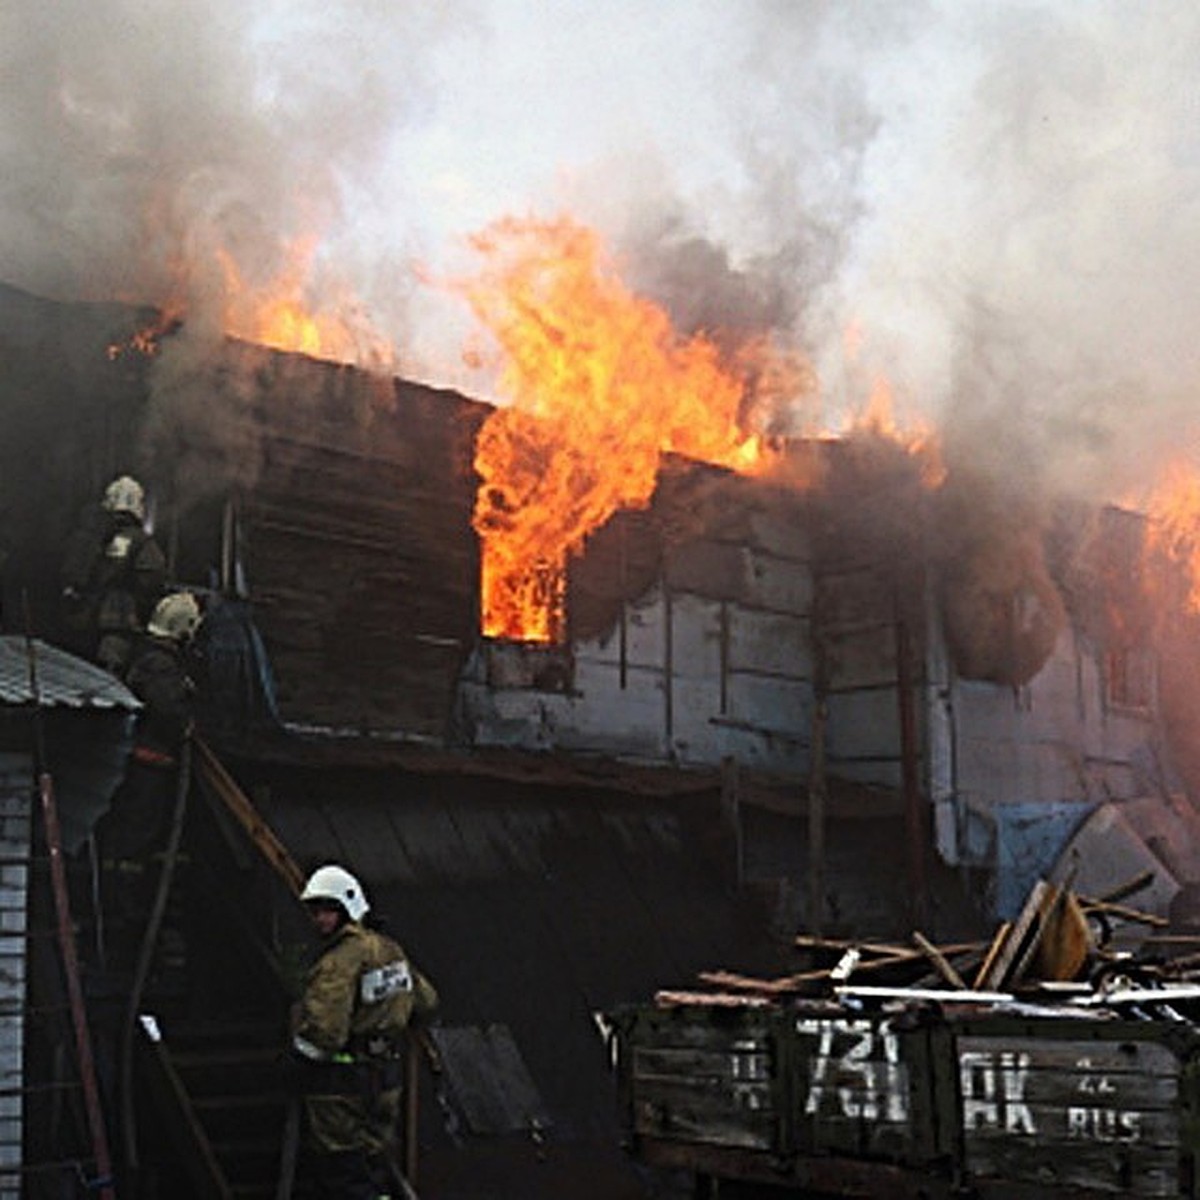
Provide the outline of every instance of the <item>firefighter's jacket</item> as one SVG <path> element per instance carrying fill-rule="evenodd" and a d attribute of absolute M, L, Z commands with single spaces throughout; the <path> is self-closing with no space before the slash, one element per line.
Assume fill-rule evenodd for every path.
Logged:
<path fill-rule="evenodd" d="M 139 716 L 136 734 L 135 757 L 150 764 L 172 765 L 192 718 L 194 686 L 188 674 L 182 648 L 173 640 L 146 634 L 138 639 L 125 678 L 131 691 L 143 702 L 144 708 Z"/>
<path fill-rule="evenodd" d="M 165 557 L 154 539 L 132 515 L 124 513 L 113 514 L 100 511 L 91 515 L 69 539 L 62 566 L 61 577 L 64 592 L 76 606 L 70 616 L 77 622 L 90 622 L 98 632 L 133 631 L 144 626 L 164 589 L 167 575 Z"/>
<path fill-rule="evenodd" d="M 349 921 L 333 936 L 310 970 L 294 1027 L 293 1045 L 297 1052 L 310 1061 L 331 1062 L 338 1056 L 384 1057 L 394 1052 L 398 1039 L 413 1019 L 431 1015 L 437 1005 L 437 994 L 431 983 L 413 967 L 398 944 L 386 935 Z"/>

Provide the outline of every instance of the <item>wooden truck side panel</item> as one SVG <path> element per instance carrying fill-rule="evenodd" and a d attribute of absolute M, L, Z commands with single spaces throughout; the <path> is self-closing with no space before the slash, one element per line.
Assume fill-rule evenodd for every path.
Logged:
<path fill-rule="evenodd" d="M 650 1161 L 732 1179 L 756 1180 L 854 1194 L 873 1179 L 891 1195 L 1057 1198 L 1066 1196 L 1197 1197 L 1195 1153 L 1200 1137 L 1200 1036 L 1188 1022 L 1138 1021 L 1071 1014 L 1026 1018 L 982 1009 L 858 1014 L 814 1004 L 716 1009 L 701 1005 L 629 1010 L 617 1017 L 621 1095 L 634 1151 Z"/>

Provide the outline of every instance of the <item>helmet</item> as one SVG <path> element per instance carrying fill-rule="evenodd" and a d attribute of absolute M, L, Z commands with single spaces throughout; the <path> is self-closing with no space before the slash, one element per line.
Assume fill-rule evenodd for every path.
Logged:
<path fill-rule="evenodd" d="M 339 903 L 352 921 L 359 921 L 369 910 L 369 905 L 361 886 L 355 877 L 340 866 L 329 864 L 316 869 L 309 878 L 300 897 L 304 901 L 329 901 Z"/>
<path fill-rule="evenodd" d="M 145 520 L 145 494 L 142 485 L 135 479 L 127 474 L 113 480 L 106 488 L 102 505 L 105 510 L 115 513 L 123 512 L 131 514 L 139 521 Z"/>
<path fill-rule="evenodd" d="M 147 624 L 147 631 L 154 636 L 185 642 L 194 635 L 203 618 L 198 602 L 190 592 L 177 592 L 167 596 L 158 602 Z"/>

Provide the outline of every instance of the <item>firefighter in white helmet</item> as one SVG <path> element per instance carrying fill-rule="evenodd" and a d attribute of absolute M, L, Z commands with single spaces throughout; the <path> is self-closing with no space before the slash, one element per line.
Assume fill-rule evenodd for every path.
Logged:
<path fill-rule="evenodd" d="M 202 624 L 200 604 L 191 592 L 179 591 L 162 598 L 154 608 L 145 632 L 137 638 L 125 682 L 142 703 L 124 779 L 96 831 L 106 883 L 104 896 L 110 964 L 119 970 L 131 966 L 153 897 L 155 881 L 154 860 L 166 845 L 179 779 L 181 747 L 191 731 L 194 687 L 188 668 L 188 646 Z"/>
<path fill-rule="evenodd" d="M 89 510 L 68 540 L 61 570 L 64 621 L 75 649 L 117 674 L 123 674 L 128 668 L 136 635 L 144 626 L 165 586 L 166 560 L 158 544 L 145 527 L 146 511 L 144 487 L 132 476 L 121 475 L 108 485 L 99 505 Z"/>
<path fill-rule="evenodd" d="M 345 868 L 330 863 L 311 873 L 301 896 L 323 941 L 294 1014 L 292 1047 L 305 1097 L 308 1139 L 319 1196 L 333 1200 L 367 1200 L 387 1191 L 386 1160 L 394 1159 L 401 1104 L 402 1038 L 410 1024 L 430 1018 L 437 1006 L 437 992 L 393 939 L 363 923 L 370 906 L 360 882 Z"/>
<path fill-rule="evenodd" d="M 143 761 L 158 765 L 173 765 L 180 745 L 191 724 L 195 686 L 189 674 L 187 651 L 202 623 L 202 612 L 195 595 L 186 590 L 166 595 L 157 603 L 147 623 L 145 633 L 137 640 L 126 674 L 126 684 L 145 705 L 139 720 L 134 755 Z"/>

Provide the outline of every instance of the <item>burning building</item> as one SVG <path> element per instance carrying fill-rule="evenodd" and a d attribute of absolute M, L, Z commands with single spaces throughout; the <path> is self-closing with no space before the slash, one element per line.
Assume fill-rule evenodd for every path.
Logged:
<path fill-rule="evenodd" d="M 0 290 L 6 436 L 3 453 L 4 624 L 17 633 L 25 596 L 36 634 L 55 640 L 57 557 L 76 512 L 116 471 L 134 468 L 149 486 L 173 577 L 209 594 L 203 729 L 292 855 L 305 866 L 336 856 L 354 864 L 443 992 L 450 1135 L 428 1105 L 420 1126 L 432 1195 L 469 1196 L 480 1171 L 520 1196 L 573 1195 L 590 1172 L 597 1195 L 638 1194 L 618 1159 L 598 1011 L 719 961 L 764 965 L 780 953 L 779 930 L 887 931 L 975 927 L 1012 911 L 1036 876 L 1072 866 L 1100 883 L 1135 861 L 1157 871 L 1159 910 L 1200 874 L 1189 853 L 1194 822 L 1171 737 L 1185 728 L 1176 676 L 1192 645 L 1188 620 L 1162 621 L 1141 517 L 1067 502 L 1025 506 L 875 421 L 846 437 L 769 438 L 741 433 L 744 401 L 711 342 L 672 340 L 612 282 L 586 308 L 617 311 L 616 327 L 513 320 L 539 303 L 528 280 L 506 278 L 505 301 L 481 287 L 470 298 L 509 341 L 517 403 L 502 409 L 454 393 L 229 338 L 198 343 L 152 314 L 113 305 L 59 304 Z M 241 850 L 212 879 L 262 906 L 247 933 L 285 958 L 289 925 Z M 548 407 L 545 374 L 570 390 L 625 397 L 600 426 Z M 651 420 L 651 376 L 667 396 L 700 394 L 707 424 L 685 412 Z M 215 1012 L 263 1003 L 264 990 L 202 996 Z M 211 962 L 221 949 L 200 939 L 194 954 Z M 581 287 L 568 271 L 552 287 Z"/>

